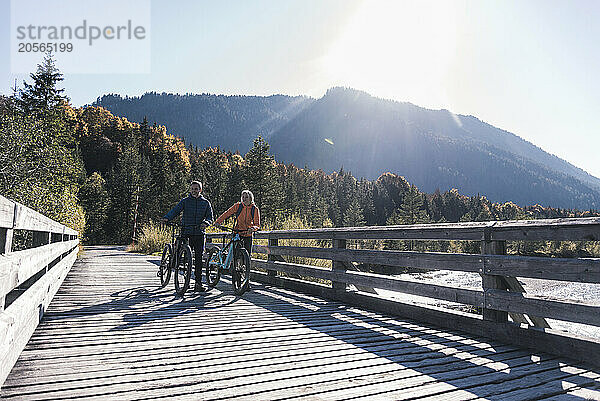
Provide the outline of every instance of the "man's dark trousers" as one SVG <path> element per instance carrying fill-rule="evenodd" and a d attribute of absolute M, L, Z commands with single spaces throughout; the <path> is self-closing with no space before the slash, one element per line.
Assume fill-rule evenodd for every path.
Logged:
<path fill-rule="evenodd" d="M 190 246 L 194 252 L 195 256 L 194 264 L 195 268 L 194 272 L 195 276 L 195 280 L 196 284 L 200 285 L 202 281 L 202 256 L 204 251 L 205 239 L 204 233 L 199 235 L 188 235 L 189 241 Z"/>

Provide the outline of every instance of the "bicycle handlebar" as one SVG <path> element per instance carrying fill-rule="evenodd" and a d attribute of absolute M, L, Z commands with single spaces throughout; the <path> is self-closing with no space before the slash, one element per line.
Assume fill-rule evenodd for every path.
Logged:
<path fill-rule="evenodd" d="M 248 230 L 239 230 L 232 227 L 229 227 L 225 226 L 215 223 L 213 223 L 213 227 L 214 226 L 218 228 L 234 232 L 245 232 Z"/>
<path fill-rule="evenodd" d="M 202 224 L 205 224 L 207 226 L 211 225 L 207 222 L 203 221 L 202 223 L 198 224 L 191 224 L 185 225 L 177 222 L 173 222 L 167 221 L 169 222 L 164 222 L 162 223 L 168 226 L 186 228 L 200 228 Z"/>

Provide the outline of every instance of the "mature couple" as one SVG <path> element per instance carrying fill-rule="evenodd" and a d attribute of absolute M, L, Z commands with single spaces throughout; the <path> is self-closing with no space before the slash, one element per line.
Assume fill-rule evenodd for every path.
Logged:
<path fill-rule="evenodd" d="M 198 181 L 192 181 L 190 185 L 190 195 L 183 199 L 163 217 L 163 221 L 169 221 L 175 218 L 183 211 L 182 226 L 182 233 L 188 238 L 195 255 L 195 284 L 194 291 L 199 292 L 205 291 L 201 283 L 202 271 L 202 257 L 204 250 L 204 230 L 213 223 L 213 212 L 210 202 L 201 195 L 202 189 L 202 183 Z M 260 228 L 260 213 L 258 208 L 254 203 L 253 193 L 245 189 L 241 194 L 241 202 L 237 202 L 215 220 L 215 224 L 221 224 L 229 217 L 236 214 L 236 222 L 234 228 L 243 231 L 239 233 L 249 256 L 251 253 L 253 232 Z"/>

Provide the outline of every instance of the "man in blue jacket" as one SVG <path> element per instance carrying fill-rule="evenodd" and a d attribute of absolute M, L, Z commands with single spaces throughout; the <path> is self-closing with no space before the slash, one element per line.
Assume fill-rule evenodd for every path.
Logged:
<path fill-rule="evenodd" d="M 211 205 L 209 201 L 201 195 L 202 185 L 200 181 L 192 181 L 190 185 L 190 195 L 184 198 L 162 218 L 166 222 L 176 218 L 183 210 L 182 225 L 183 225 L 182 232 L 189 240 L 190 246 L 194 250 L 195 258 L 194 262 L 195 268 L 195 284 L 194 291 L 199 292 L 205 291 L 202 285 L 201 279 L 202 275 L 202 257 L 204 249 L 204 231 L 213 221 L 213 213 Z"/>

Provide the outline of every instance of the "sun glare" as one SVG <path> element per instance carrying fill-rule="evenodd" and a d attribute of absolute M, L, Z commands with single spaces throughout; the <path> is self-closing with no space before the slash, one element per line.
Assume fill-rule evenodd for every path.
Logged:
<path fill-rule="evenodd" d="M 322 60 L 322 66 L 332 84 L 354 87 L 382 97 L 409 100 L 423 105 L 447 103 L 444 85 L 456 49 L 456 11 L 452 9 L 454 3 L 439 1 L 366 1 L 360 5 L 343 30 L 338 40 L 333 43 L 327 54 Z"/>

